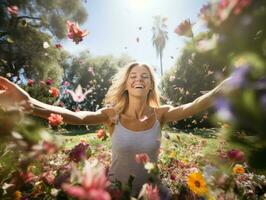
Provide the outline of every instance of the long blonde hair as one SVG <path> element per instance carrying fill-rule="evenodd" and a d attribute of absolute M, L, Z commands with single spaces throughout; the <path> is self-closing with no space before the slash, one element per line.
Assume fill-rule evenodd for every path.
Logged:
<path fill-rule="evenodd" d="M 148 105 L 152 107 L 159 107 L 160 105 L 159 96 L 159 92 L 156 86 L 155 82 L 155 78 L 153 69 L 148 65 L 143 63 L 133 62 L 134 63 L 130 63 L 124 67 L 116 74 L 114 76 L 112 79 L 112 84 L 109 89 L 107 93 L 103 102 L 105 107 L 106 106 L 111 106 L 115 109 L 118 114 L 122 113 L 128 104 L 129 100 L 128 94 L 126 92 L 126 82 L 128 78 L 130 72 L 133 67 L 138 66 L 142 66 L 146 68 L 149 71 L 151 80 L 152 90 L 149 92 L 147 100 Z"/>

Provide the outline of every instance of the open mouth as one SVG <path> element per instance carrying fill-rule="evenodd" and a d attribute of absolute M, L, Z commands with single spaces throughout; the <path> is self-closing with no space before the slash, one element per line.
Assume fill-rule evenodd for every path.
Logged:
<path fill-rule="evenodd" d="M 133 88 L 136 89 L 144 89 L 144 85 L 134 85 Z"/>

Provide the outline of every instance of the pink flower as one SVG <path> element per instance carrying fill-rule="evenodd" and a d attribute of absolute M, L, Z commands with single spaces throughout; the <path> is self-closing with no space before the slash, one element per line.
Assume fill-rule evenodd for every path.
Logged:
<path fill-rule="evenodd" d="M 96 135 L 99 139 L 104 138 L 107 136 L 105 130 L 103 129 L 99 129 L 96 134 Z"/>
<path fill-rule="evenodd" d="M 142 189 L 139 195 L 139 199 L 141 197 L 143 197 L 148 200 L 160 200 L 159 191 L 158 187 L 157 186 L 156 184 L 154 187 L 150 184 L 144 184 Z"/>
<path fill-rule="evenodd" d="M 59 96 L 59 90 L 57 88 L 53 87 L 52 86 L 49 90 L 49 92 L 53 98 L 54 96 L 55 98 Z"/>
<path fill-rule="evenodd" d="M 192 25 L 189 19 L 188 19 L 186 20 L 185 20 L 178 25 L 175 30 L 175 33 L 178 35 L 182 36 L 193 37 L 192 26 Z"/>
<path fill-rule="evenodd" d="M 12 16 L 17 16 L 18 14 L 18 13 L 19 10 L 17 6 L 9 6 L 7 7 L 8 13 Z"/>
<path fill-rule="evenodd" d="M 144 164 L 150 161 L 150 159 L 148 155 L 149 154 L 143 153 L 139 153 L 141 154 L 136 154 L 135 157 L 136 162 L 140 164 Z"/>
<path fill-rule="evenodd" d="M 111 200 L 111 197 L 109 193 L 105 190 L 109 184 L 109 183 L 105 174 L 105 171 L 103 167 L 99 167 L 96 169 L 94 169 L 90 167 L 86 171 L 84 177 L 80 186 L 74 186 L 70 184 L 63 184 L 62 187 L 65 192 L 71 196 L 75 197 L 82 200 Z"/>
<path fill-rule="evenodd" d="M 31 87 L 33 84 L 35 82 L 31 79 L 29 79 L 27 83 L 27 85 Z"/>
<path fill-rule="evenodd" d="M 88 33 L 89 32 L 85 30 L 83 31 L 81 30 L 78 25 L 70 21 L 67 21 L 67 34 L 68 38 L 72 39 L 76 44 L 77 44 L 83 40 L 83 36 L 84 38 Z"/>
<path fill-rule="evenodd" d="M 82 141 L 72 149 L 69 154 L 69 159 L 75 162 L 78 162 L 84 159 L 86 159 L 90 157 L 91 151 L 89 147 L 89 144 L 84 141 Z"/>
<path fill-rule="evenodd" d="M 55 127 L 61 125 L 63 122 L 63 117 L 61 115 L 57 114 L 51 113 L 49 117 L 48 116 L 49 124 L 53 127 Z"/>
<path fill-rule="evenodd" d="M 57 152 L 58 149 L 56 144 L 52 143 L 53 142 L 43 141 L 43 151 L 47 154 L 52 154 L 56 152 Z"/>
<path fill-rule="evenodd" d="M 227 155 L 228 157 L 233 160 L 243 162 L 245 159 L 244 153 L 242 151 L 238 150 L 235 150 L 233 149 L 229 151 L 228 150 Z"/>
<path fill-rule="evenodd" d="M 64 81 L 63 85 L 67 87 L 71 85 L 70 84 L 68 81 Z"/>
<path fill-rule="evenodd" d="M 91 89 L 86 91 L 83 93 L 81 85 L 78 85 L 76 89 L 75 90 L 75 91 L 70 90 L 66 90 L 72 97 L 75 102 L 79 103 L 84 101 L 87 95 L 88 94 L 92 92 L 92 90 Z"/>
<path fill-rule="evenodd" d="M 49 171 L 42 173 L 41 177 L 45 180 L 44 181 L 50 185 L 52 185 L 53 184 L 55 179 L 55 174 L 54 176 L 53 171 Z"/>
<path fill-rule="evenodd" d="M 220 19 L 221 21 L 225 21 L 229 16 L 232 11 L 234 15 L 237 15 L 246 7 L 253 1 L 251 0 L 221 0 L 219 3 L 218 9 L 216 14 Z"/>
<path fill-rule="evenodd" d="M 93 68 L 94 67 L 88 67 L 88 71 L 92 76 L 96 76 L 95 75 Z"/>

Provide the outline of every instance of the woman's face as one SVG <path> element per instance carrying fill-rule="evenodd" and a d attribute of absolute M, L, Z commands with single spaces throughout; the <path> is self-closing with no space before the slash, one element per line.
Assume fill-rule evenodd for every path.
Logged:
<path fill-rule="evenodd" d="M 133 67 L 130 71 L 126 84 L 126 90 L 127 90 L 129 95 L 134 96 L 139 96 L 137 97 L 143 96 L 147 96 L 149 92 L 152 88 L 151 77 L 149 70 L 145 67 L 140 65 Z"/>

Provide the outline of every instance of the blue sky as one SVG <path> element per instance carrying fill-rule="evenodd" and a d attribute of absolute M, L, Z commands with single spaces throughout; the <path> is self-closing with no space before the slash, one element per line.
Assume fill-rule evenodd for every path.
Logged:
<path fill-rule="evenodd" d="M 85 5 L 89 15 L 87 21 L 81 25 L 81 29 L 87 29 L 90 33 L 80 44 L 76 45 L 71 40 L 65 40 L 63 43 L 64 48 L 70 52 L 76 55 L 85 50 L 89 50 L 91 54 L 95 56 L 102 55 L 114 55 L 116 58 L 123 54 L 127 54 L 133 58 L 141 62 L 145 62 L 150 64 L 156 68 L 158 73 L 160 72 L 159 67 L 159 60 L 156 56 L 155 48 L 152 45 L 152 34 L 153 16 L 158 15 L 163 17 L 167 17 L 168 33 L 169 38 L 166 44 L 164 51 L 163 64 L 165 71 L 169 69 L 173 66 L 185 42 L 186 38 L 178 36 L 174 33 L 174 30 L 179 23 L 185 19 L 189 18 L 191 22 L 196 23 L 193 27 L 194 34 L 195 33 L 202 31 L 205 27 L 203 23 L 199 22 L 198 18 L 198 14 L 201 7 L 209 1 L 206 0 L 88 0 Z M 137 37 L 139 38 L 139 42 L 135 42 Z M 142 27 L 141 31 L 138 27 Z M 172 55 L 174 59 L 171 58 Z"/>

